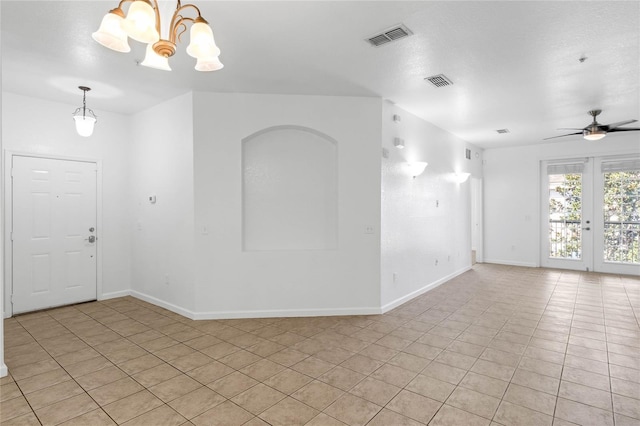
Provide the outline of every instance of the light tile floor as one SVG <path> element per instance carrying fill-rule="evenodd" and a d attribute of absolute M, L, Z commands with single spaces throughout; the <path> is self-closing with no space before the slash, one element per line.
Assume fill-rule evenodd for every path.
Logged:
<path fill-rule="evenodd" d="M 1 424 L 130 425 L 365 425 L 615 425 L 640 425 L 640 278 L 610 275 L 478 264 L 472 270 L 380 317 L 374 316 L 254 319 L 194 321 L 130 297 L 42 311 L 5 320 L 6 362 L 12 375 L 1 379 Z"/>

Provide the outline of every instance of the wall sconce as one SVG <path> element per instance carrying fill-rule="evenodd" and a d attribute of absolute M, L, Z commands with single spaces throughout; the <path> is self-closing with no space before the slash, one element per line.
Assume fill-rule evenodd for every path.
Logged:
<path fill-rule="evenodd" d="M 409 170 L 411 176 L 415 179 L 415 178 L 423 173 L 428 163 L 424 162 L 415 162 L 411 163 L 407 163 L 407 166 Z"/>
<path fill-rule="evenodd" d="M 399 149 L 403 149 L 405 146 L 404 139 L 398 138 L 394 138 L 394 142 L 393 143 L 395 147 Z"/>
<path fill-rule="evenodd" d="M 466 182 L 470 175 L 470 173 L 462 172 L 455 172 L 453 175 L 453 181 L 459 184 Z"/>

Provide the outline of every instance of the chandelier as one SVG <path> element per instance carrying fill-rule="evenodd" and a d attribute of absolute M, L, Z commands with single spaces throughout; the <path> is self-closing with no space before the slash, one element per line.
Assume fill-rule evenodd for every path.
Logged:
<path fill-rule="evenodd" d="M 99 29 L 92 34 L 93 39 L 104 46 L 116 51 L 126 53 L 131 50 L 128 41 L 128 37 L 140 42 L 147 44 L 145 58 L 140 64 L 145 66 L 163 70 L 171 71 L 168 59 L 176 53 L 176 44 L 187 29 L 187 23 L 191 22 L 190 42 L 186 49 L 187 54 L 197 59 L 195 69 L 199 71 L 214 71 L 222 69 L 224 65 L 219 61 L 220 50 L 215 43 L 212 30 L 207 21 L 202 17 L 199 8 L 192 4 L 182 5 L 180 0 L 177 1 L 176 8 L 171 19 L 166 38 L 162 38 L 161 29 L 161 18 L 157 0 L 121 0 L 118 6 L 107 13 L 103 18 Z M 197 17 L 193 18 L 182 14 L 190 9 L 197 13 Z M 126 16 L 122 8 L 124 3 L 132 2 Z"/>

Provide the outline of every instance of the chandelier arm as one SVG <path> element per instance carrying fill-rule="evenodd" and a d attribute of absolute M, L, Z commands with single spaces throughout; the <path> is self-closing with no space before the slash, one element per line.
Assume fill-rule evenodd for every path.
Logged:
<path fill-rule="evenodd" d="M 174 30 L 173 38 L 177 41 L 181 41 L 181 36 L 187 31 L 187 27 L 185 23 L 184 22 L 185 20 L 189 20 L 194 21 L 189 18 L 187 19 L 183 19 L 178 22 Z M 182 27 L 182 31 L 178 32 L 179 28 L 180 30 Z"/>
<path fill-rule="evenodd" d="M 172 20 L 170 39 L 171 42 L 176 43 L 176 40 L 179 41 L 182 34 L 187 31 L 187 27 L 184 21 L 195 23 L 196 19 L 188 17 L 185 17 L 181 15 L 178 15 L 173 18 L 180 18 L 176 20 Z M 184 28 L 182 31 L 179 31 L 181 27 Z"/>
<path fill-rule="evenodd" d="M 200 9 L 196 6 L 192 4 L 181 5 L 180 1 L 178 0 L 178 6 L 176 10 L 173 15 L 170 26 L 170 33 L 171 41 L 175 43 L 176 38 L 178 29 L 181 24 L 185 26 L 185 32 L 186 30 L 186 25 L 184 25 L 184 21 L 188 21 L 193 23 L 198 22 L 206 21 L 201 15 Z M 196 18 L 185 17 L 180 13 L 188 8 L 192 8 L 196 10 L 197 16 Z"/>
<path fill-rule="evenodd" d="M 150 0 L 153 2 L 154 6 L 155 17 L 156 27 L 156 31 L 157 31 L 160 38 L 162 38 L 161 29 L 161 20 L 159 6 L 157 0 Z"/>

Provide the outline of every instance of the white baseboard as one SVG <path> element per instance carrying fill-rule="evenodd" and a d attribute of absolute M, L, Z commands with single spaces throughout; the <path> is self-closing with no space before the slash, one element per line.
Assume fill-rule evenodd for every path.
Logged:
<path fill-rule="evenodd" d="M 8 370 L 7 366 L 3 363 L 1 364 L 0 365 L 0 377 L 4 377 L 8 375 Z"/>
<path fill-rule="evenodd" d="M 120 291 L 107 293 L 104 293 L 98 297 L 98 300 L 105 300 L 122 297 L 129 296 L 132 294 L 131 290 L 124 290 Z"/>
<path fill-rule="evenodd" d="M 190 319 L 196 319 L 196 313 L 173 304 L 165 301 L 143 293 L 139 292 L 135 290 L 131 290 L 130 295 L 139 299 L 145 301 L 173 312 L 181 315 Z"/>
<path fill-rule="evenodd" d="M 134 297 L 169 310 L 173 312 L 194 320 L 226 319 L 249 318 L 297 317 L 324 316 L 372 315 L 381 313 L 380 308 L 348 308 L 326 309 L 279 310 L 238 311 L 224 311 L 196 312 L 188 310 L 146 294 L 133 290 L 130 294 Z"/>
<path fill-rule="evenodd" d="M 502 265 L 513 266 L 527 267 L 536 268 L 540 266 L 535 263 L 526 262 L 514 261 L 507 260 L 489 259 L 485 259 L 483 263 L 498 264 Z"/>
<path fill-rule="evenodd" d="M 365 315 L 377 315 L 382 313 L 380 308 L 357 308 L 352 308 L 315 309 L 281 310 L 238 311 L 229 311 L 207 312 L 196 313 L 195 320 L 221 319 L 252 318 L 296 317 L 334 316 Z"/>
<path fill-rule="evenodd" d="M 381 308 L 381 313 L 385 313 L 403 304 L 412 299 L 425 293 L 426 292 L 435 288 L 442 284 L 471 269 L 471 266 L 467 266 L 444 277 L 436 281 L 426 285 L 410 293 L 384 305 Z"/>

